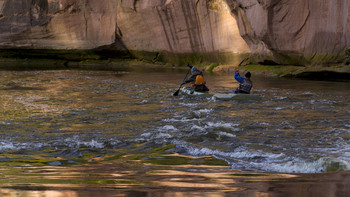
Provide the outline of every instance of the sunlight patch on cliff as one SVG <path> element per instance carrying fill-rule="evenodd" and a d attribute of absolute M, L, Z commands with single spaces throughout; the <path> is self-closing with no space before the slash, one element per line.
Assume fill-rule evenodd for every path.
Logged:
<path fill-rule="evenodd" d="M 210 0 L 208 3 L 208 9 L 215 13 L 215 18 L 219 18 L 220 23 L 216 23 L 216 27 L 218 31 L 215 33 L 219 35 L 214 36 L 215 44 L 218 46 L 214 48 L 221 50 L 219 51 L 238 53 L 249 53 L 250 49 L 246 42 L 242 37 L 239 30 L 236 18 L 232 14 L 229 6 L 226 1 L 222 0 Z M 215 22 L 212 23 L 215 24 Z"/>
<path fill-rule="evenodd" d="M 224 9 L 225 11 L 229 10 L 229 6 L 227 4 L 224 0 L 209 0 L 208 5 L 208 9 L 211 11 L 219 11 L 219 9 Z"/>

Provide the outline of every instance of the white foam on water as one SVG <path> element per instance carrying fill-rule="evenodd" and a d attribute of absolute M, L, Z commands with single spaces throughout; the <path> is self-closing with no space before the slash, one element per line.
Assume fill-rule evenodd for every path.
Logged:
<path fill-rule="evenodd" d="M 337 101 L 326 99 L 318 99 L 320 100 L 316 100 L 319 102 L 325 104 L 333 105 L 339 103 Z"/>
<path fill-rule="evenodd" d="M 101 149 L 104 148 L 104 143 L 99 142 L 95 140 L 91 140 L 90 142 L 80 142 L 79 145 L 83 144 L 84 145 L 88 147 Z"/>
<path fill-rule="evenodd" d="M 350 170 L 350 160 L 337 158 L 320 158 L 316 160 L 307 160 L 300 158 L 292 157 L 288 157 L 283 153 L 271 153 L 260 151 L 247 150 L 243 147 L 239 148 L 232 152 L 227 152 L 208 148 L 204 147 L 202 148 L 194 147 L 190 145 L 185 142 L 175 141 L 174 139 L 173 143 L 179 147 L 183 147 L 187 150 L 190 155 L 197 156 L 212 156 L 223 159 L 231 164 L 233 168 L 237 168 L 252 169 L 260 171 L 272 172 L 289 173 L 319 173 L 331 171 L 335 171 Z"/>
<path fill-rule="evenodd" d="M 148 138 L 152 135 L 149 131 L 148 133 L 144 133 L 140 135 L 143 137 Z"/>
<path fill-rule="evenodd" d="M 196 118 L 190 119 L 183 117 L 180 119 L 171 118 L 169 119 L 164 119 L 161 121 L 166 122 L 182 122 L 184 123 L 194 121 L 200 121 L 201 119 Z"/>
<path fill-rule="evenodd" d="M 349 170 L 350 168 L 350 163 L 347 161 L 339 159 L 331 158 L 321 158 L 317 160 L 313 161 L 305 161 L 294 158 L 293 161 L 284 162 L 280 163 L 276 162 L 269 162 L 269 164 L 259 164 L 253 163 L 250 165 L 256 166 L 261 169 L 271 172 L 296 173 L 320 173 L 330 171 Z"/>
<path fill-rule="evenodd" d="M 310 104 L 314 104 L 315 102 L 315 100 L 309 100 L 308 103 Z"/>
<path fill-rule="evenodd" d="M 188 150 L 188 152 L 192 155 L 196 156 L 209 155 L 213 155 L 231 158 L 236 159 L 252 158 L 259 157 L 267 158 L 272 159 L 276 159 L 281 158 L 285 156 L 283 153 L 278 154 L 268 153 L 260 151 L 254 151 L 244 150 L 244 149 L 233 152 L 225 152 L 208 148 L 199 148 L 187 146 Z"/>
<path fill-rule="evenodd" d="M 313 95 L 313 93 L 309 91 L 305 92 L 304 92 L 300 95 Z"/>
<path fill-rule="evenodd" d="M 5 143 L 7 142 L 0 142 L 0 151 L 12 150 L 16 149 L 16 146 L 11 142 Z"/>
<path fill-rule="evenodd" d="M 180 106 L 184 106 L 188 107 L 192 106 L 196 106 L 199 104 L 197 103 L 179 103 Z"/>
<path fill-rule="evenodd" d="M 1 121 L 0 120 L 0 124 L 5 125 L 10 125 L 12 123 Z"/>
<path fill-rule="evenodd" d="M 134 139 L 137 141 L 141 140 L 159 139 L 168 139 L 173 137 L 173 135 L 169 133 L 175 133 L 181 131 L 172 125 L 165 125 L 163 126 L 158 128 L 152 132 L 147 132 L 140 135 L 142 137 L 140 138 Z"/>
<path fill-rule="evenodd" d="M 276 162 L 275 163 L 271 162 L 267 163 L 269 164 L 263 163 L 250 163 L 250 165 L 254 166 L 259 169 L 261 169 L 268 172 L 273 172 L 292 173 L 315 173 L 323 171 L 321 166 L 317 166 L 317 162 L 309 162 L 311 163 L 296 161 L 289 161 L 287 162 L 280 163 Z"/>
<path fill-rule="evenodd" d="M 239 168 L 256 169 L 265 171 L 270 172 L 293 173 L 318 173 L 330 171 L 349 170 L 350 168 L 350 160 L 338 158 L 321 158 L 314 161 L 307 161 L 303 159 L 299 158 L 291 157 L 287 157 L 282 153 L 277 154 L 260 151 L 245 150 L 244 148 L 237 149 L 233 152 L 226 152 L 218 150 L 207 148 L 202 148 L 192 147 L 183 143 L 180 144 L 186 146 L 188 153 L 194 156 L 200 156 L 207 155 L 214 156 L 218 158 L 223 158 L 231 164 L 233 168 Z M 258 158 L 259 162 L 254 162 L 254 158 Z"/>
<path fill-rule="evenodd" d="M 157 139 L 168 139 L 174 137 L 168 133 L 157 133 L 154 137 Z"/>
<path fill-rule="evenodd" d="M 146 140 L 147 141 L 151 138 L 152 134 L 153 133 L 148 132 L 146 133 L 141 134 L 139 138 L 135 138 L 134 141 L 137 142 L 138 142 Z"/>
<path fill-rule="evenodd" d="M 216 122 L 217 123 L 213 122 L 207 122 L 206 124 L 206 128 L 214 127 L 215 128 L 219 128 L 219 127 L 235 130 L 239 130 L 238 126 L 240 125 L 238 124 L 232 123 Z"/>
<path fill-rule="evenodd" d="M 40 143 L 24 143 L 8 142 L 0 142 L 0 151 L 18 150 L 23 149 L 38 149 L 44 146 L 46 144 Z"/>
<path fill-rule="evenodd" d="M 236 135 L 230 133 L 224 132 L 220 132 L 218 134 L 221 136 L 233 137 L 232 138 L 236 137 Z"/>
<path fill-rule="evenodd" d="M 345 157 L 350 157 L 350 150 L 349 149 L 345 149 L 343 152 L 343 156 Z M 349 158 L 349 159 L 350 159 L 350 158 Z"/>
<path fill-rule="evenodd" d="M 218 123 L 210 122 L 206 122 L 205 125 L 202 126 L 202 125 L 193 124 L 190 129 L 190 130 L 194 130 L 205 131 L 208 129 L 213 128 L 223 128 L 230 129 L 232 131 L 236 131 L 240 130 L 238 126 L 240 125 L 238 124 L 231 123 L 217 122 Z M 229 135 L 234 135 L 232 134 L 226 134 Z"/>
<path fill-rule="evenodd" d="M 205 131 L 206 129 L 207 128 L 203 127 L 197 125 L 193 125 L 190 129 L 192 132 L 194 130 Z"/>
<path fill-rule="evenodd" d="M 147 100 L 143 100 L 138 103 L 140 104 L 144 104 L 150 102 Z"/>
<path fill-rule="evenodd" d="M 285 109 L 284 107 L 275 107 L 274 109 L 277 111 Z"/>
<path fill-rule="evenodd" d="M 275 97 L 275 99 L 279 100 L 283 100 L 289 98 L 287 97 Z"/>
<path fill-rule="evenodd" d="M 141 134 L 141 138 L 136 138 L 135 141 L 140 141 L 147 140 L 145 141 L 155 140 L 153 139 L 159 140 L 159 139 L 164 141 L 165 142 L 169 139 L 173 138 L 173 135 L 170 134 L 165 132 L 158 132 L 152 133 L 149 132 Z"/>
<path fill-rule="evenodd" d="M 204 113 L 209 113 L 213 111 L 213 109 L 199 109 L 201 110 L 197 110 L 197 112 Z"/>
<path fill-rule="evenodd" d="M 178 122 L 179 120 L 174 118 L 170 118 L 168 119 L 164 119 L 161 121 L 166 122 Z"/>
<path fill-rule="evenodd" d="M 212 109 L 202 109 L 193 111 L 197 116 L 199 116 L 203 114 L 209 114 L 214 110 Z"/>
<path fill-rule="evenodd" d="M 265 122 L 261 122 L 260 124 L 259 122 L 259 125 L 264 126 L 270 126 L 270 123 Z"/>
<path fill-rule="evenodd" d="M 172 125 L 165 125 L 165 126 L 158 128 L 158 131 L 164 132 L 165 131 L 175 132 L 180 131 Z"/>
<path fill-rule="evenodd" d="M 76 136 L 75 136 L 71 138 L 66 138 L 64 141 L 68 143 L 69 143 L 68 147 L 79 147 L 83 145 L 87 147 L 94 148 L 96 148 L 101 149 L 105 147 L 103 142 L 99 142 L 93 139 L 90 141 L 80 141 L 80 139 Z"/>

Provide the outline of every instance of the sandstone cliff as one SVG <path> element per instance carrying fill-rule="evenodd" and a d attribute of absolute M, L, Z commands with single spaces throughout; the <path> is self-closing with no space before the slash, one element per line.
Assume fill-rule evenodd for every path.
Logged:
<path fill-rule="evenodd" d="M 156 61 L 161 61 L 178 63 L 193 62 L 213 62 L 237 64 L 249 56 L 251 60 L 275 62 L 282 64 L 301 64 L 342 62 L 345 57 L 345 50 L 350 44 L 350 2 L 346 0 L 333 1 L 319 0 L 23 0 L 19 1 L 9 0 L 0 0 L 0 48 L 5 49 L 11 48 L 38 49 L 61 49 L 65 50 L 78 49 L 88 50 L 100 48 L 106 48 L 117 51 L 129 51 L 136 57 Z"/>
<path fill-rule="evenodd" d="M 90 49 L 105 45 L 109 45 L 115 41 L 116 13 L 117 2 L 113 1 L 90 1 L 68 0 L 19 0 L 21 1 L 6 0 L 2 6 L 2 11 L 0 17 L 0 47 L 5 48 L 18 48 L 41 49 Z"/>
<path fill-rule="evenodd" d="M 295 61 L 319 63 L 343 61 L 345 49 L 350 46 L 350 2 L 346 0 L 333 1 L 319 0 L 238 0 L 236 1 L 231 1 L 231 6 L 236 13 L 241 34 L 248 43 L 253 52 L 262 53 L 260 52 L 271 51 L 274 55 L 274 59 L 282 63 L 286 63 Z"/>

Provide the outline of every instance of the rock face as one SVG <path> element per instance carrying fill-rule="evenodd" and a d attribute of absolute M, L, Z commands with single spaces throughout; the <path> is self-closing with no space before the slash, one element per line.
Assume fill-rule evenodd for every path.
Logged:
<path fill-rule="evenodd" d="M 167 51 L 173 53 L 203 53 L 222 52 L 243 53 L 250 52 L 249 47 L 240 35 L 236 21 L 228 6 L 222 1 L 216 5 L 204 0 L 197 1 L 193 0 L 187 0 L 147 1 L 122 1 L 119 6 L 117 12 L 118 26 L 123 34 L 122 39 L 127 48 L 131 50 L 154 51 Z"/>
<path fill-rule="evenodd" d="M 350 44 L 350 2 L 346 0 L 331 1 L 321 0 L 238 0 L 230 5 L 235 10 L 241 34 L 245 39 L 254 53 L 268 52 L 269 51 L 273 53 L 275 59 L 281 63 L 287 63 L 294 60 L 303 60 L 307 62 L 329 62 L 342 60 L 344 56 L 344 51 Z"/>
<path fill-rule="evenodd" d="M 2 6 L 2 11 L 0 17 L 0 44 L 1 48 L 16 48 L 39 49 L 90 49 L 95 48 L 115 42 L 116 16 L 116 10 L 117 2 L 107 0 L 95 1 L 73 0 L 19 0 L 21 1 L 6 0 Z"/>
<path fill-rule="evenodd" d="M 238 64 L 247 57 L 260 61 L 268 60 L 283 64 L 329 63 L 343 61 L 345 57 L 344 51 L 350 44 L 350 2 L 346 0 L 331 1 L 321 0 L 97 0 L 23 0 L 19 1 L 9 0 L 0 0 L 0 48 L 49 49 L 89 49 L 105 48 L 116 50 L 130 51 L 134 56 L 155 61 L 175 62 L 179 63 L 190 62 L 213 62 Z"/>

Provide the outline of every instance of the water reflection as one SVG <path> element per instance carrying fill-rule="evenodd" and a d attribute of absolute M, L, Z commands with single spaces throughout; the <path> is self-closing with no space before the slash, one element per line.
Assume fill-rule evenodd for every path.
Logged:
<path fill-rule="evenodd" d="M 2 183 L 0 191 L 1 196 L 8 196 L 14 194 L 18 196 L 120 196 L 176 196 L 191 196 L 195 195 L 204 196 L 212 195 L 217 196 L 274 196 L 278 195 L 287 196 L 342 196 L 346 196 L 349 192 L 349 172 L 326 174 L 305 174 L 301 175 L 241 172 L 237 170 L 230 170 L 226 168 L 191 165 L 173 167 L 159 166 L 147 166 L 146 170 L 136 170 L 131 166 L 117 164 L 117 166 L 107 165 L 100 166 L 92 165 L 88 167 L 56 168 L 42 168 L 41 170 L 33 168 L 31 172 L 25 170 L 21 172 L 23 176 L 5 175 L 8 183 Z M 83 172 L 95 172 L 95 174 L 88 174 Z M 126 167 L 132 170 L 123 171 Z M 138 179 L 134 182 L 130 179 Z"/>

